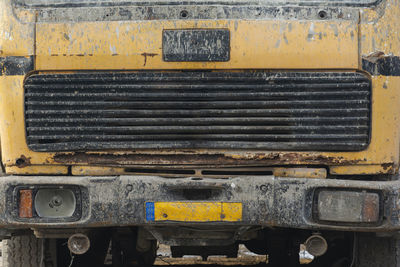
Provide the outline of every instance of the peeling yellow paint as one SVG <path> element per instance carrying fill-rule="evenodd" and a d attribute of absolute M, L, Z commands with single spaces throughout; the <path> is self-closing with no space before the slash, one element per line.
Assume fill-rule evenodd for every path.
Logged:
<path fill-rule="evenodd" d="M 274 176 L 279 177 L 301 178 L 316 178 L 323 179 L 327 177 L 327 170 L 323 168 L 274 168 L 273 171 Z"/>
<path fill-rule="evenodd" d="M 382 165 L 355 165 L 335 166 L 330 166 L 330 174 L 338 175 L 345 173 L 351 175 L 367 175 L 385 173 L 392 169 L 392 165 L 390 164 L 384 164 Z"/>
<path fill-rule="evenodd" d="M 21 168 L 14 166 L 6 167 L 6 171 L 8 174 L 29 175 L 33 174 L 40 175 L 52 174 L 55 175 L 64 175 L 68 174 L 68 166 L 63 166 L 55 165 L 51 166 L 35 165 L 31 165 L 33 166 L 28 166 Z"/>
<path fill-rule="evenodd" d="M 125 169 L 125 168 L 108 167 L 92 166 L 73 166 L 71 169 L 71 174 L 74 175 L 82 175 L 87 176 L 85 175 L 98 176 L 103 176 L 121 174 L 126 174 Z"/>
<path fill-rule="evenodd" d="M 360 24 L 360 31 L 361 35 L 360 46 L 360 53 L 362 57 L 374 52 L 382 52 L 387 55 L 392 55 L 399 56 L 400 54 L 400 1 L 398 0 L 386 0 L 386 5 L 384 10 L 383 7 L 371 9 L 367 9 L 361 13 L 361 19 L 363 23 Z"/>
<path fill-rule="evenodd" d="M 34 25 L 32 24 L 22 22 L 17 19 L 12 9 L 11 0 L 0 0 L 0 46 L 1 56 L 29 56 L 34 55 Z M 29 12 L 24 11 L 22 15 L 29 20 L 32 20 L 33 14 Z"/>
<path fill-rule="evenodd" d="M 235 20 L 133 21 L 115 22 L 39 23 L 34 32 L 34 12 L 22 11 L 15 15 L 8 0 L 2 0 L 0 4 L 0 56 L 36 56 L 35 68 L 39 71 L 64 72 L 88 69 L 97 70 L 186 69 L 231 69 L 235 71 L 242 69 L 284 69 L 345 70 L 354 71 L 361 70 L 361 58 L 375 52 L 381 52 L 385 55 L 400 56 L 400 0 L 386 0 L 377 8 L 365 8 L 360 11 L 360 22 L 352 21 L 335 21 Z M 331 174 L 359 174 L 392 173 L 398 171 L 399 162 L 400 116 L 400 77 L 373 76 L 372 127 L 371 142 L 366 150 L 355 152 L 246 151 L 207 150 L 111 151 L 89 152 L 93 154 L 112 154 L 116 155 L 129 154 L 222 154 L 235 159 L 262 159 L 278 154 L 283 157 L 290 155 L 284 165 L 305 164 L 309 163 L 304 157 L 328 158 L 335 162 L 329 165 Z M 0 128 L 2 160 L 8 173 L 17 174 L 66 173 L 66 165 L 54 162 L 55 153 L 41 153 L 31 151 L 27 146 L 25 138 L 23 84 L 24 76 L 0 76 Z M 161 54 L 162 45 L 161 34 L 163 29 L 184 29 L 193 28 L 228 28 L 231 33 L 231 60 L 227 62 L 163 62 Z M 90 175 L 94 173 L 120 174 L 123 168 L 107 166 L 89 168 L 81 163 L 73 163 L 72 174 Z M 22 155 L 27 158 L 33 166 L 16 167 L 16 162 Z M 142 53 L 149 53 L 155 56 L 145 58 Z M 34 39 L 35 33 L 37 38 L 36 52 Z"/>
<path fill-rule="evenodd" d="M 259 68 L 320 69 L 339 68 L 354 69 L 358 68 L 358 41 L 351 38 L 351 32 L 358 32 L 357 23 L 352 21 L 338 22 L 336 29 L 332 29 L 329 22 L 305 22 L 295 21 L 291 22 L 291 32 L 287 28 L 287 21 L 267 21 L 249 20 L 191 21 L 184 21 L 98 22 L 64 23 L 60 24 L 38 24 L 36 32 L 37 44 L 36 66 L 38 70 L 119 69 L 195 69 L 246 68 L 255 69 Z M 227 62 L 164 62 L 162 58 L 162 30 L 167 29 L 186 29 L 189 28 L 223 28 L 230 29 L 231 37 L 231 60 Z M 144 54 L 150 54 L 155 56 L 144 58 Z M 276 45 L 277 40 L 281 40 L 280 45 Z M 132 35 L 137 37 L 132 41 Z M 119 38 L 116 30 L 119 29 Z M 64 38 L 65 34 L 71 37 Z"/>
<path fill-rule="evenodd" d="M 303 155 L 310 157 L 317 157 L 321 156 L 331 158 L 337 158 L 337 162 L 343 162 L 346 166 L 348 161 L 356 161 L 363 166 L 372 165 L 378 165 L 386 163 L 393 163 L 394 169 L 387 169 L 386 172 L 392 172 L 397 169 L 399 156 L 399 132 L 400 96 L 398 88 L 400 88 L 400 77 L 381 77 L 373 77 L 372 130 L 372 136 L 370 145 L 366 150 L 358 152 L 297 152 L 293 151 L 283 152 L 278 152 L 283 156 L 290 153 L 292 160 L 285 162 L 285 164 L 307 164 L 307 161 L 295 160 Z M 27 146 L 25 139 L 25 128 L 23 111 L 24 107 L 23 88 L 22 89 L 23 76 L 0 76 L 0 111 L 3 117 L 0 123 L 0 130 L 2 150 L 2 159 L 5 166 L 15 166 L 16 160 L 22 155 L 30 159 L 30 163 L 36 165 L 50 165 L 55 164 L 53 157 L 54 153 L 33 152 Z M 143 150 L 141 151 L 130 151 L 129 154 L 153 153 L 168 154 L 191 154 L 195 153 L 204 154 L 222 153 L 235 159 L 248 158 L 267 158 L 269 154 L 277 153 L 273 151 L 247 151 L 243 152 L 237 151 L 199 150 L 195 150 L 188 152 L 184 150 L 175 150 L 155 151 L 151 152 Z M 342 168 L 336 171 L 336 174 L 346 174 L 346 168 Z M 14 173 L 25 172 L 22 168 L 16 168 Z M 108 152 L 105 151 L 101 152 L 92 152 L 93 155 L 99 153 L 107 154 Z M 115 154 L 120 154 L 129 153 L 119 151 Z M 112 168 L 117 175 L 119 172 Z M 110 168 L 108 173 L 112 174 Z M 386 83 L 386 89 L 383 88 Z"/>

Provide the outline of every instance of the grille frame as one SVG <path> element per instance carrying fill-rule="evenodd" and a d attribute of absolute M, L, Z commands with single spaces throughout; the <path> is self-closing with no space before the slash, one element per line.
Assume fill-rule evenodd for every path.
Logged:
<path fill-rule="evenodd" d="M 207 149 L 240 150 L 284 151 L 325 151 L 329 152 L 350 151 L 360 151 L 364 150 L 369 146 L 371 138 L 372 112 L 372 84 L 369 76 L 363 73 L 357 72 L 311 72 L 307 71 L 287 72 L 255 71 L 236 71 L 232 72 L 228 71 L 169 71 L 165 72 L 155 71 L 134 71 L 130 72 L 122 71 L 105 72 L 101 71 L 86 71 L 74 73 L 59 73 L 43 74 L 33 73 L 26 77 L 24 83 L 24 109 L 26 140 L 29 149 L 36 152 L 59 152 L 92 151 L 123 150 L 159 149 Z M 164 78 L 171 78 L 170 75 L 175 79 L 174 75 L 180 75 L 186 76 L 182 79 L 188 83 L 192 83 L 201 80 L 202 82 L 207 81 L 208 78 L 213 79 L 225 75 L 222 79 L 227 78 L 233 78 L 230 82 L 243 78 L 249 78 L 264 79 L 264 85 L 273 81 L 275 82 L 279 79 L 285 78 L 292 79 L 299 77 L 304 80 L 304 77 L 311 78 L 333 79 L 341 76 L 347 78 L 342 81 L 353 81 L 358 80 L 368 84 L 367 100 L 365 113 L 367 117 L 367 121 L 366 130 L 360 134 L 366 137 L 363 143 L 357 146 L 350 142 L 336 143 L 332 145 L 321 141 L 320 144 L 315 142 L 311 144 L 306 142 L 261 142 L 258 140 L 248 142 L 244 141 L 205 141 L 199 142 L 193 134 L 193 139 L 182 141 L 164 142 L 160 143 L 160 141 L 144 142 L 141 140 L 128 144 L 122 140 L 118 142 L 106 143 L 97 142 L 96 144 L 85 142 L 77 142 L 65 144 L 57 144 L 53 143 L 47 144 L 44 143 L 40 144 L 32 142 L 32 129 L 41 130 L 36 126 L 30 126 L 32 123 L 31 116 L 34 112 L 28 106 L 33 104 L 27 97 L 37 97 L 30 92 L 34 86 L 30 83 L 31 79 L 37 77 L 43 78 L 47 77 L 47 80 L 65 76 L 74 77 L 86 77 L 98 83 L 101 75 L 108 77 L 103 79 L 107 80 L 110 77 L 126 77 L 130 75 L 136 75 L 136 78 L 141 79 L 144 77 L 151 79 L 158 78 L 160 80 Z M 325 138 L 338 139 L 338 134 L 334 133 L 330 135 L 320 134 L 321 138 Z M 264 108 L 264 111 L 270 115 L 274 113 L 278 109 L 268 109 Z M 89 110 L 88 108 L 86 115 L 91 113 L 93 114 L 97 112 L 101 113 L 104 110 Z M 331 106 L 323 111 L 332 114 L 335 110 Z M 337 105 L 336 111 L 340 109 L 341 100 L 335 102 L 333 106 Z M 239 124 L 236 128 L 230 128 L 235 131 L 239 131 L 244 128 Z M 308 109 L 309 114 L 316 114 L 318 109 Z M 51 113 L 43 109 L 37 112 L 47 115 Z M 65 111 L 70 115 L 78 110 L 71 109 Z M 307 106 L 306 100 L 300 100 L 298 104 Z M 285 115 L 295 112 L 287 107 Z M 301 90 L 301 85 L 296 92 L 300 94 L 306 92 Z M 194 113 L 200 113 L 204 109 L 193 110 Z M 37 120 L 35 123 L 51 122 L 45 119 L 41 122 Z M 197 128 L 204 131 L 205 124 Z M 203 117 L 196 118 L 188 117 L 187 120 L 203 118 Z M 189 88 L 192 90 L 197 89 L 189 84 Z M 143 94 L 147 93 L 146 89 L 141 88 Z M 325 125 L 325 131 L 329 131 L 329 126 Z M 128 138 L 133 134 L 126 134 L 124 138 Z M 222 115 L 225 110 L 218 108 Z M 150 126 L 149 127 L 155 130 L 158 126 Z M 53 109 L 53 115 L 57 113 L 57 109 Z M 69 130 L 64 127 L 59 131 Z M 273 133 L 268 137 L 273 138 L 272 135 L 279 136 Z M 41 100 L 35 102 L 49 103 Z M 131 88 L 133 84 L 129 84 L 127 88 Z M 189 90 L 184 93 L 193 94 Z M 305 129 L 310 126 L 301 125 Z M 191 126 L 193 131 L 197 126 Z M 292 136 L 291 139 L 297 139 L 296 136 Z M 322 103 L 320 99 L 320 105 L 330 103 Z M 180 109 L 173 109 L 179 113 Z M 86 103 L 94 103 L 91 101 L 86 101 Z M 214 134 L 215 139 L 219 133 Z M 142 122 L 145 121 L 146 118 L 142 118 Z M 85 131 L 90 127 L 86 127 L 83 131 Z M 181 112 L 184 112 L 192 113 L 185 110 Z M 307 110 L 306 107 L 300 110 Z M 257 116 L 250 119 L 257 119 Z M 292 126 L 299 128 L 299 125 Z M 164 88 L 159 90 L 169 90 Z M 141 113 L 146 113 L 142 109 Z M 319 130 L 323 129 L 319 125 Z M 36 140 L 41 140 L 39 136 Z M 353 100 L 344 100 L 348 102 Z M 249 135 L 255 135 L 253 132 Z M 257 135 L 266 135 L 262 133 Z M 247 111 L 252 109 L 246 108 Z M 353 126 L 347 125 L 348 128 Z M 344 135 L 352 135 L 350 134 L 341 134 Z M 210 101 L 202 101 L 205 103 Z M 288 119 L 293 118 L 294 117 L 288 117 Z M 318 130 L 317 126 L 314 130 Z M 210 111 L 210 108 L 205 109 Z M 283 120 L 284 117 L 279 117 Z M 64 138 L 69 138 L 64 135 Z M 280 108 L 281 111 L 285 109 Z M 296 118 L 300 121 L 302 119 Z M 302 135 L 297 133 L 298 136 Z M 180 85 L 174 85 L 175 87 Z M 242 88 L 241 90 L 247 90 Z M 311 127 L 309 130 L 313 130 Z M 212 119 L 213 117 L 208 117 Z M 261 138 L 261 136 L 256 137 Z"/>

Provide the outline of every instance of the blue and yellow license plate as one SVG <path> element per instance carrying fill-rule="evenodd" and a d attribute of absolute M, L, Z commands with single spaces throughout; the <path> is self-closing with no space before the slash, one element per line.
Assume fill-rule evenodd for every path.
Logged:
<path fill-rule="evenodd" d="M 168 221 L 191 222 L 235 222 L 242 221 L 242 203 L 222 202 L 145 202 L 146 221 Z"/>

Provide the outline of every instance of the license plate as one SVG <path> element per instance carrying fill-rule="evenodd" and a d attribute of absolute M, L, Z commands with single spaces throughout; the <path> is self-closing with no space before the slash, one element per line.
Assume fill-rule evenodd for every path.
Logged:
<path fill-rule="evenodd" d="M 191 222 L 235 222 L 242 221 L 242 203 L 222 202 L 145 202 L 146 221 L 168 221 Z"/>

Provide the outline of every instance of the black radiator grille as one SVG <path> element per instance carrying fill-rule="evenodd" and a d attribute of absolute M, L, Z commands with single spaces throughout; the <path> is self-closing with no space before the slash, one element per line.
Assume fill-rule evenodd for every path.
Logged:
<path fill-rule="evenodd" d="M 358 73 L 342 73 L 286 72 L 274 73 L 261 72 L 136 72 L 132 73 L 116 72 L 94 72 L 67 74 L 37 74 L 29 76 L 25 82 L 25 114 L 28 147 L 35 151 L 75 151 L 80 150 L 183 148 L 295 150 L 342 151 L 362 150 L 368 145 L 370 129 L 371 84 L 367 77 Z"/>

